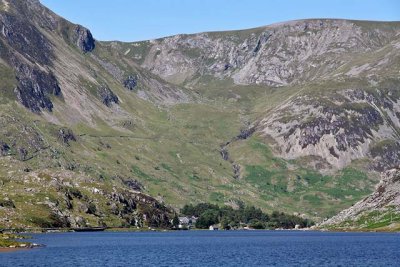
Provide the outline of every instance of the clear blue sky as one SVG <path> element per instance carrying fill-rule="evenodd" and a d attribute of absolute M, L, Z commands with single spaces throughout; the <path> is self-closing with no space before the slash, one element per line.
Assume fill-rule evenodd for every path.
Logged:
<path fill-rule="evenodd" d="M 81 24 L 89 28 L 97 40 L 111 40 L 134 41 L 151 39 L 181 33 L 192 33 L 208 31 L 242 29 L 256 27 L 289 20 L 309 18 L 340 18 L 370 20 L 400 21 L 400 0 L 41 0 L 42 3 L 60 15 L 73 22 Z"/>

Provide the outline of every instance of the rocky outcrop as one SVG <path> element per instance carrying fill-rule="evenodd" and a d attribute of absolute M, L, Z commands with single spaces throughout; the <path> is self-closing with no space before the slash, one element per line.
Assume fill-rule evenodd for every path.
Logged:
<path fill-rule="evenodd" d="M 85 53 L 90 52 L 95 48 L 95 41 L 90 31 L 84 27 L 80 25 L 77 25 L 74 30 L 73 36 L 73 40 L 76 45 L 81 51 Z"/>
<path fill-rule="evenodd" d="M 240 141 L 241 140 L 245 140 L 252 136 L 256 131 L 257 127 L 257 124 L 255 124 L 245 128 L 240 131 L 240 133 L 229 141 L 222 145 L 221 144 L 220 153 L 221 157 L 226 161 L 230 162 L 232 166 L 233 174 L 233 178 L 235 179 L 239 179 L 241 174 L 241 167 L 237 162 L 236 164 L 232 158 L 230 158 L 230 157 L 228 149 L 229 145 L 230 145 L 234 142 Z"/>
<path fill-rule="evenodd" d="M 13 49 L 29 61 L 41 64 L 50 64 L 51 60 L 54 56 L 52 51 L 51 44 L 45 36 L 29 21 L 25 18 L 7 13 L 0 12 L 0 20 L 1 34 L 2 38 L 11 50 L 8 56 L 11 57 Z"/>
<path fill-rule="evenodd" d="M 123 82 L 124 87 L 130 90 L 134 90 L 134 89 L 137 85 L 137 78 L 133 77 L 135 76 L 129 75 Z"/>
<path fill-rule="evenodd" d="M 0 141 L 0 156 L 4 156 L 9 155 L 21 160 L 25 160 L 32 157 L 40 151 L 45 150 L 48 146 L 45 141 L 42 135 L 38 131 L 34 123 L 28 124 L 21 120 L 16 116 L 8 116 L 2 115 L 0 118 L 0 135 L 2 139 Z"/>
<path fill-rule="evenodd" d="M 360 218 L 374 212 L 385 212 L 389 209 L 393 209 L 398 210 L 400 207 L 400 169 L 393 169 L 382 173 L 381 180 L 372 194 L 349 208 L 341 212 L 337 215 L 325 221 L 318 226 L 320 227 L 339 226 L 346 227 L 351 225 Z"/>
<path fill-rule="evenodd" d="M 138 181 L 134 179 L 127 179 L 122 182 L 126 185 L 126 186 L 132 190 L 138 191 L 142 191 L 143 187 L 143 185 Z"/>
<path fill-rule="evenodd" d="M 50 99 L 50 95 L 61 96 L 61 89 L 55 76 L 48 68 L 54 58 L 51 42 L 29 21 L 25 18 L 16 16 L 8 13 L 0 13 L 0 25 L 2 28 L 0 41 L 2 48 L 1 57 L 14 69 L 18 83 L 15 92 L 17 100 L 27 108 L 34 112 L 39 112 L 43 109 L 50 111 L 53 109 L 53 104 Z"/>
<path fill-rule="evenodd" d="M 113 187 L 111 191 L 94 188 L 89 188 L 86 186 L 71 186 L 70 182 L 63 179 L 53 178 L 50 184 L 45 186 L 58 192 L 57 198 L 38 203 L 48 208 L 48 217 L 37 218 L 32 221 L 36 226 L 43 227 L 69 227 L 78 228 L 87 227 L 89 222 L 97 221 L 96 225 L 91 224 L 91 226 L 107 226 L 104 222 L 103 218 L 113 218 L 112 221 L 119 221 L 121 225 L 107 225 L 117 227 L 131 226 L 142 227 L 152 227 L 171 228 L 170 217 L 173 212 L 153 198 L 140 192 L 118 187 Z M 91 194 L 87 194 L 87 190 L 91 190 Z M 76 180 L 74 185 L 78 185 Z M 0 208 L 2 203 L 0 199 Z"/>
<path fill-rule="evenodd" d="M 107 106 L 107 107 L 111 107 L 113 103 L 114 104 L 118 104 L 119 103 L 119 99 L 118 98 L 111 90 L 106 84 L 104 84 L 97 88 L 98 97 L 99 96 L 103 104 Z"/>
<path fill-rule="evenodd" d="M 400 127 L 398 113 L 400 107 L 398 99 L 389 97 L 395 89 L 388 90 L 382 89 L 379 94 L 374 94 L 367 90 L 344 90 L 326 97 L 318 98 L 314 96 L 300 96 L 282 105 L 261 120 L 258 131 L 265 135 L 274 139 L 276 153 L 289 160 L 303 156 L 318 156 L 327 160 L 333 168 L 340 169 L 348 165 L 352 160 L 369 156 L 370 148 L 373 143 L 388 139 L 397 139 L 397 128 Z"/>
<path fill-rule="evenodd" d="M 54 75 L 50 72 L 48 73 L 41 70 L 36 67 L 31 66 L 23 64 L 16 66 L 16 70 L 18 83 L 17 87 L 15 91 L 18 101 L 27 108 L 34 112 L 39 112 L 43 109 L 51 112 L 53 108 L 53 104 L 50 98 L 51 95 L 57 96 L 61 96 L 61 89 L 58 84 L 58 82 Z"/>
<path fill-rule="evenodd" d="M 371 157 L 373 158 L 373 162 L 370 165 L 371 168 L 378 171 L 382 171 L 395 168 L 400 166 L 400 142 L 393 140 L 386 140 L 381 142 L 374 145 L 371 150 Z"/>
<path fill-rule="evenodd" d="M 10 150 L 10 148 L 8 144 L 2 141 L 0 141 L 0 156 L 4 156 L 7 155 Z"/>
<path fill-rule="evenodd" d="M 58 140 L 64 144 L 69 145 L 70 141 L 76 141 L 76 138 L 72 130 L 64 127 L 64 128 L 59 129 L 58 134 Z"/>
<path fill-rule="evenodd" d="M 69 186 L 81 191 L 56 191 L 50 188 L 37 198 L 52 211 L 49 221 L 54 225 L 83 227 L 88 223 L 98 223 L 105 218 L 110 222 L 122 222 L 127 225 L 167 225 L 168 210 L 160 203 L 138 191 L 142 190 L 141 182 L 152 192 L 163 182 L 169 196 L 160 194 L 160 199 L 195 199 L 199 196 L 206 198 L 215 190 L 218 202 L 236 198 L 236 191 L 249 201 L 273 207 L 284 195 L 278 194 L 271 201 L 267 195 L 284 189 L 285 180 L 300 199 L 315 188 L 313 183 L 294 178 L 298 174 L 308 176 L 308 169 L 300 165 L 318 158 L 337 169 L 347 166 L 352 160 L 370 156 L 373 161 L 372 168 L 382 170 L 395 165 L 400 159 L 396 143 L 382 144 L 386 140 L 398 141 L 400 114 L 398 88 L 399 24 L 332 20 L 303 20 L 242 31 L 181 35 L 138 43 L 96 42 L 88 29 L 65 21 L 45 8 L 36 0 L 8 0 L 9 10 L 0 10 L 0 68 L 7 75 L 0 99 L 0 155 L 8 156 L 0 159 L 9 186 L 5 194 L 19 194 L 37 199 L 33 191 L 24 191 L 22 186 L 12 187 L 17 183 L 42 189 L 52 178 L 38 173 L 37 169 L 49 168 L 52 174 L 58 171 L 68 174 Z M 253 184 L 241 182 L 235 188 L 228 186 L 245 173 L 249 158 L 244 158 L 254 147 L 237 148 L 234 159 L 225 136 L 242 123 L 257 119 L 261 122 L 238 133 L 232 140 L 245 143 L 252 134 L 266 136 L 277 155 L 287 159 L 309 156 L 297 161 L 288 161 L 284 175 L 273 174 L 270 187 L 261 185 L 270 183 L 263 179 L 263 171 Z M 337 202 L 324 190 L 335 183 L 336 176 L 332 175 L 332 183 L 321 182 L 321 205 Z M 20 112 L 15 107 L 12 93 L 14 89 L 19 102 L 41 116 Z M 231 165 L 230 177 L 226 176 L 225 164 L 214 160 L 218 150 Z M 189 115 L 204 109 L 215 112 L 207 119 Z M 80 145 L 67 146 L 76 140 L 74 134 L 62 125 L 80 132 Z M 191 170 L 194 163 L 197 168 L 190 185 L 183 180 Z M 143 157 L 139 165 L 148 173 L 132 169 L 134 161 L 139 160 Z M 359 189 L 370 184 L 370 180 L 351 183 Z M 253 159 L 263 168 L 269 168 L 261 156 Z M 186 102 L 196 103 L 173 108 L 163 106 Z M 316 206 L 310 200 L 302 212 Z M 347 195 L 341 194 L 338 200 L 344 205 Z M 182 146 L 186 139 L 195 150 Z M 193 140 L 200 131 L 207 137 Z M 207 189 L 202 185 L 210 179 L 214 179 Z M 300 206 L 288 202 L 287 209 Z M 130 178 L 113 179 L 117 174 Z M 35 174 L 29 182 L 24 180 L 31 174 Z M 228 185 L 223 193 L 220 184 Z M 277 162 L 270 168 L 281 168 Z M 192 162 L 197 157 L 202 165 Z M 52 103 L 61 103 L 55 110 Z M 86 175 L 80 182 L 79 175 Z M 140 101 L 138 97 L 152 102 Z M 190 190 L 195 185 L 198 191 Z M 388 81 L 386 87 L 381 80 Z"/>

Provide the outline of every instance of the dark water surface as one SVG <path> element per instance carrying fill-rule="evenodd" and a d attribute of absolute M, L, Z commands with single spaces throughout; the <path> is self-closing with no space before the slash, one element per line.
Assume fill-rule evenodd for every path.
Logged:
<path fill-rule="evenodd" d="M 179 231 L 177 232 L 108 232 L 39 234 L 34 236 L 33 242 L 45 244 L 46 248 L 35 249 L 8 253 L 0 253 L 0 266 L 149 266 L 299 266 L 400 266 L 400 233 L 333 233 L 290 231 Z"/>

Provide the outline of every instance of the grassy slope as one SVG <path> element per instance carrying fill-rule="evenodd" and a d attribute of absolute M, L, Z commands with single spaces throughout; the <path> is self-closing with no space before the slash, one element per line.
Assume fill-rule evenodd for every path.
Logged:
<path fill-rule="evenodd" d="M 345 230 L 378 231 L 400 231 L 400 212 L 396 207 L 392 206 L 387 206 L 378 210 L 370 211 L 366 211 L 362 213 L 358 216 L 357 220 L 347 220 L 340 223 L 336 225 L 332 225 L 324 227 L 325 229 L 334 230 Z"/>
<path fill-rule="evenodd" d="M 196 104 L 183 104 L 161 109 L 154 108 L 151 104 L 144 101 L 124 99 L 123 107 L 135 114 L 136 123 L 128 129 L 112 128 L 99 118 L 95 127 L 80 123 L 70 127 L 78 138 L 78 142 L 71 142 L 70 146 L 60 145 L 55 134 L 58 126 L 47 123 L 43 118 L 21 111 L 21 118 L 28 126 L 33 119 L 39 120 L 35 125 L 46 141 L 54 147 L 57 153 L 47 150 L 40 153 L 29 161 L 1 168 L 0 179 L 6 181 L 1 190 L 0 197 L 9 196 L 15 202 L 17 209 L 27 217 L 32 219 L 33 214 L 44 214 L 40 206 L 23 204 L 41 202 L 45 196 L 57 196 L 51 189 L 42 190 L 33 182 L 28 187 L 38 188 L 41 193 L 30 196 L 22 192 L 28 185 L 21 182 L 9 182 L 14 175 L 9 172 L 18 172 L 16 181 L 23 179 L 24 174 L 22 170 L 27 166 L 33 169 L 47 169 L 50 176 L 62 167 L 74 166 L 76 174 L 80 172 L 97 180 L 92 187 L 109 187 L 114 183 L 121 184 L 121 179 L 133 178 L 139 180 L 145 187 L 145 191 L 174 207 L 181 207 L 185 204 L 207 201 L 221 204 L 231 201 L 241 201 L 258 206 L 267 211 L 278 210 L 305 213 L 317 218 L 329 216 L 354 203 L 369 193 L 375 181 L 366 177 L 363 173 L 350 168 L 335 176 L 324 176 L 303 166 L 302 162 L 287 162 L 274 157 L 263 140 L 256 136 L 251 139 L 234 143 L 229 149 L 233 159 L 241 165 L 244 171 L 240 180 L 233 179 L 232 166 L 221 158 L 219 151 L 220 145 L 238 134 L 246 122 L 250 122 L 260 114 L 250 108 L 253 102 L 269 93 L 269 102 L 265 102 L 263 107 L 276 105 L 292 93 L 292 87 L 282 90 L 232 87 L 230 93 L 222 94 L 219 88 L 207 91 L 210 95 L 219 94 L 213 102 L 207 101 Z M 232 101 L 232 92 L 242 95 L 240 99 Z M 19 218 L 15 225 L 23 224 L 24 219 Z M 96 219 L 85 215 L 89 222 Z M 109 218 L 107 222 L 111 224 L 113 219 Z"/>

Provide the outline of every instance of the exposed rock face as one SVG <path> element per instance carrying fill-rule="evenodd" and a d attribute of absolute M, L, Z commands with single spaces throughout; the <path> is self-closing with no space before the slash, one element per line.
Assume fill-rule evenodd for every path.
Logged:
<path fill-rule="evenodd" d="M 287 159 L 292 159 L 303 156 L 318 156 L 325 159 L 335 168 L 342 168 L 348 165 L 352 160 L 368 156 L 374 143 L 388 139 L 396 140 L 397 136 L 396 128 L 400 127 L 398 113 L 400 107 L 398 98 L 392 94 L 397 89 L 387 90 L 381 90 L 379 94 L 373 94 L 367 91 L 359 89 L 355 90 L 343 90 L 338 94 L 325 97 L 319 99 L 311 96 L 301 96 L 289 101 L 272 112 L 260 122 L 259 129 L 263 134 L 273 138 L 276 142 L 275 148 L 278 154 Z"/>
<path fill-rule="evenodd" d="M 241 169 L 240 165 L 236 163 L 230 158 L 228 148 L 230 144 L 239 140 L 244 140 L 252 136 L 256 131 L 257 127 L 256 125 L 252 125 L 252 126 L 242 129 L 238 135 L 228 142 L 222 145 L 221 146 L 220 150 L 220 154 L 225 161 L 229 161 L 231 163 L 233 172 L 233 178 L 238 179 L 240 178 L 241 173 Z"/>
<path fill-rule="evenodd" d="M 130 180 L 125 180 L 124 183 L 127 187 L 133 190 L 138 191 L 142 191 L 143 187 L 143 185 L 138 181 L 134 179 L 128 179 Z"/>
<path fill-rule="evenodd" d="M 282 86 L 320 79 L 327 75 L 348 61 L 347 55 L 378 49 L 390 42 L 397 32 L 385 29 L 374 31 L 372 39 L 368 29 L 363 28 L 362 23 L 340 20 L 303 20 L 283 23 L 246 31 L 217 33 L 204 33 L 192 35 L 179 35 L 151 41 L 146 44 L 146 54 L 139 54 L 134 56 L 142 61 L 142 66 L 169 81 L 177 83 L 187 82 L 201 75 L 209 75 L 219 79 L 232 78 L 236 84 L 262 84 L 272 86 Z"/>
<path fill-rule="evenodd" d="M 39 112 L 43 109 L 52 111 L 53 105 L 49 95 L 61 96 L 61 91 L 56 78 L 51 71 L 47 69 L 54 57 L 50 41 L 29 21 L 23 18 L 6 13 L 0 13 L 0 25 L 2 28 L 0 43 L 2 50 L 1 56 L 12 66 L 15 71 L 18 84 L 15 93 L 19 102 L 27 108 L 34 112 Z"/>
<path fill-rule="evenodd" d="M 256 126 L 251 126 L 251 127 L 241 130 L 240 134 L 235 138 L 239 140 L 244 140 L 248 138 L 254 134 L 256 130 Z"/>
<path fill-rule="evenodd" d="M 16 16 L 6 13 L 0 13 L 0 25 L 2 28 L 1 34 L 6 43 L 11 47 L 11 49 L 16 51 L 20 54 L 24 56 L 28 60 L 32 62 L 36 62 L 42 64 L 49 64 L 53 56 L 50 42 L 47 39 L 31 22 Z"/>
<path fill-rule="evenodd" d="M 137 83 L 137 78 L 133 77 L 135 76 L 129 75 L 124 81 L 123 83 L 124 87 L 130 90 L 132 90 L 136 87 Z"/>
<path fill-rule="evenodd" d="M 90 52 L 95 48 L 95 41 L 90 31 L 82 26 L 78 25 L 77 25 L 74 31 L 74 35 L 73 38 L 75 43 L 80 50 L 85 53 Z"/>
<path fill-rule="evenodd" d="M 100 86 L 97 91 L 98 91 L 98 94 L 103 104 L 107 106 L 107 107 L 111 107 L 111 106 L 113 103 L 118 104 L 119 102 L 119 100 L 117 96 L 112 92 L 108 86 L 104 84 L 105 85 Z"/>
<path fill-rule="evenodd" d="M 141 193 L 134 193 L 127 191 L 119 193 L 115 192 L 108 196 L 112 201 L 118 203 L 123 206 L 119 208 L 111 203 L 109 204 L 114 207 L 114 213 L 117 214 L 126 219 L 129 224 L 135 226 L 139 226 L 141 227 L 147 224 L 149 226 L 156 227 L 160 227 L 167 228 L 171 226 L 169 215 L 171 211 L 151 197 Z"/>
<path fill-rule="evenodd" d="M 67 128 L 61 128 L 58 132 L 58 139 L 64 144 L 69 145 L 69 142 L 72 141 L 76 141 L 76 138 L 72 130 Z"/>
<path fill-rule="evenodd" d="M 371 195 L 360 201 L 351 207 L 339 213 L 339 214 L 320 224 L 321 227 L 333 225 L 337 225 L 346 221 L 355 221 L 362 216 L 375 211 L 386 211 L 387 207 L 398 209 L 400 208 L 400 169 L 392 169 L 382 174 L 380 183 L 376 187 L 375 191 Z"/>
<path fill-rule="evenodd" d="M 372 168 L 378 171 L 382 171 L 395 168 L 400 166 L 400 145 L 398 141 L 390 140 L 379 143 L 371 149 L 371 157 L 373 157 Z"/>
<path fill-rule="evenodd" d="M 15 92 L 20 103 L 29 109 L 34 112 L 40 112 L 41 109 L 45 109 L 51 112 L 53 108 L 53 104 L 49 97 L 50 95 L 59 96 L 61 95 L 61 90 L 55 77 L 52 73 L 47 73 L 42 71 L 35 67 L 31 67 L 28 65 L 19 65 L 16 70 L 17 74 L 18 85 Z"/>
<path fill-rule="evenodd" d="M 10 150 L 10 148 L 8 144 L 2 141 L 0 141 L 0 156 L 4 156 L 7 155 Z"/>

